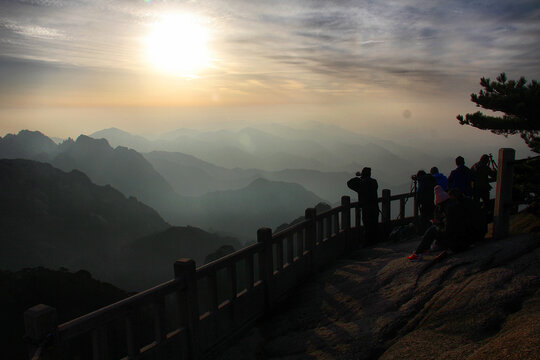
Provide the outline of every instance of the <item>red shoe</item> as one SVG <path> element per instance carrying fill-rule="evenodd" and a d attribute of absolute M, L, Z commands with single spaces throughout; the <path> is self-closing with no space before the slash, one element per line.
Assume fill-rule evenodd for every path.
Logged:
<path fill-rule="evenodd" d="M 416 254 L 414 251 L 409 257 L 408 255 L 408 259 L 411 261 L 421 261 L 423 259 L 423 255 L 421 254 Z"/>

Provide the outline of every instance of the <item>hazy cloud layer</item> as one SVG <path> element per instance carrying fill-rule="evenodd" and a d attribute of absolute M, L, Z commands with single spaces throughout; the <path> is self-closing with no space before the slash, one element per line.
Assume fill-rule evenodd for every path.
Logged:
<path fill-rule="evenodd" d="M 214 58 L 213 67 L 201 76 L 213 79 L 213 85 L 225 91 L 240 92 L 257 84 L 285 92 L 292 87 L 298 92 L 305 90 L 313 92 L 353 92 L 366 89 L 365 85 L 382 87 L 397 86 L 409 87 L 413 83 L 417 88 L 441 81 L 459 82 L 463 79 L 476 82 L 483 75 L 492 76 L 503 70 L 513 76 L 540 77 L 540 4 L 537 0 L 495 1 L 430 1 L 408 0 L 364 1 L 324 1 L 320 0 L 286 1 L 219 0 L 197 1 L 28 0 L 12 1 L 2 0 L 0 22 L 0 56 L 15 59 L 28 59 L 84 68 L 98 68 L 135 71 L 146 71 L 142 43 L 150 24 L 162 14 L 178 11 L 202 17 L 212 33 L 211 48 Z"/>

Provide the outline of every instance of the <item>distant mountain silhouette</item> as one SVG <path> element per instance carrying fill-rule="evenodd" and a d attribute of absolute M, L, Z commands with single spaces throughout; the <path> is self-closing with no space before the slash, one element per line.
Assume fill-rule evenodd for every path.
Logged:
<path fill-rule="evenodd" d="M 177 193 L 188 196 L 199 196 L 214 191 L 223 190 L 238 189 L 246 186 L 258 177 L 256 175 L 241 169 L 230 169 L 214 165 L 191 155 L 175 152 L 154 151 L 143 155 L 152 165 L 167 181 Z"/>
<path fill-rule="evenodd" d="M 23 313 L 29 308 L 38 304 L 46 304 L 57 309 L 59 322 L 62 323 L 93 311 L 129 296 L 127 292 L 119 289 L 110 284 L 93 279 L 89 271 L 81 270 L 74 272 L 70 272 L 66 269 L 54 270 L 43 268 L 29 268 L 16 272 L 4 271 L 0 270 L 0 326 L 0 336 L 2 340 L 2 359 L 27 359 L 26 345 L 23 340 L 24 330 Z"/>
<path fill-rule="evenodd" d="M 35 266 L 81 268 L 89 269 L 101 279 L 110 279 L 108 263 L 114 250 L 135 238 L 154 233 L 169 227 L 156 211 L 133 198 L 127 198 L 121 193 L 110 186 L 97 186 L 84 174 L 77 170 L 66 173 L 48 164 L 27 160 L 5 160 L 0 160 L 0 227 L 2 231 L 0 258 L 1 269 L 15 270 Z"/>
<path fill-rule="evenodd" d="M 135 149 L 140 152 L 147 152 L 153 150 L 153 145 L 151 141 L 141 136 L 133 135 L 127 132 L 117 128 L 112 128 L 104 129 L 93 133 L 88 136 L 96 139 L 107 139 L 108 143 L 113 147 L 121 146 L 130 148 Z"/>
<path fill-rule="evenodd" d="M 266 224 L 274 226 L 302 213 L 305 207 L 311 206 L 321 199 L 298 185 L 291 184 L 254 181 L 259 175 L 260 170 L 239 172 L 215 166 L 208 163 L 204 164 L 203 171 L 210 171 L 210 178 L 219 173 L 221 178 L 228 177 L 232 181 L 237 181 L 239 177 L 248 177 L 238 182 L 235 190 L 210 193 L 197 197 L 179 196 L 165 180 L 142 155 L 134 150 L 123 147 L 112 148 L 105 139 L 95 139 L 82 135 L 75 141 L 69 139 L 54 148 L 49 155 L 49 162 L 55 166 L 66 171 L 77 169 L 88 175 L 93 182 L 102 185 L 109 184 L 129 196 L 133 196 L 157 210 L 167 221 L 175 225 L 191 225 L 229 234 L 240 235 L 244 241 L 255 236 L 256 229 Z M 184 155 L 184 163 L 202 163 L 197 159 Z M 185 168 L 181 173 L 188 177 L 197 172 Z M 196 177 L 192 181 L 205 182 Z M 178 153 L 173 157 L 178 159 Z"/>
<path fill-rule="evenodd" d="M 95 183 L 104 185 L 109 184 L 118 189 L 128 196 L 134 196 L 145 203 L 161 211 L 163 207 L 162 203 L 176 196 L 172 188 L 144 157 L 134 150 L 123 147 L 112 148 L 105 139 L 95 139 L 82 135 L 77 140 L 64 148 L 62 152 L 50 161 L 55 167 L 65 170 L 79 169 L 88 175 Z"/>
<path fill-rule="evenodd" d="M 295 183 L 300 184 L 308 190 L 329 201 L 336 202 L 349 191 L 346 185 L 347 180 L 354 176 L 354 172 L 324 172 L 306 169 L 289 169 L 278 171 L 266 171 L 258 169 L 242 169 L 238 168 L 230 169 L 214 165 L 187 154 L 168 152 L 152 152 L 143 155 L 178 193 L 183 195 L 196 196 L 214 191 L 238 189 L 246 186 L 258 178 L 263 178 L 268 180 Z"/>
<path fill-rule="evenodd" d="M 42 159 L 46 160 L 49 156 L 57 151 L 57 145 L 49 138 L 38 131 L 21 130 L 17 135 L 9 134 L 0 139 L 0 159 L 4 158 L 11 159 L 21 158 L 28 159 Z"/>
<path fill-rule="evenodd" d="M 181 200 L 171 187 L 166 181 L 141 154 L 134 150 L 119 146 L 113 150 L 106 139 L 95 139 L 81 134 L 75 141 L 70 138 L 57 145 L 46 136 L 38 132 L 32 132 L 24 130 L 15 135 L 6 135 L 2 140 L 0 148 L 5 158 L 23 158 L 48 162 L 60 169 L 67 171 L 77 169 L 88 175 L 94 183 L 101 185 L 110 185 L 119 190 L 127 196 L 133 196 L 156 209 L 163 216 L 169 217 Z"/>
<path fill-rule="evenodd" d="M 190 206 L 182 209 L 180 215 L 190 224 L 209 229 L 218 229 L 225 233 L 237 234 L 244 240 L 251 240 L 255 238 L 257 229 L 264 226 L 273 227 L 298 216 L 304 213 L 305 208 L 313 206 L 322 201 L 319 197 L 297 184 L 281 182 L 274 182 L 263 179 L 257 179 L 244 189 L 213 192 L 196 198 L 189 198 L 189 202 L 185 204 Z"/>
<path fill-rule="evenodd" d="M 180 129 L 161 135 L 158 139 L 143 141 L 139 137 L 122 132 L 122 136 L 118 136 L 116 131 L 103 130 L 100 135 L 143 152 L 150 148 L 155 151 L 179 152 L 191 155 L 210 163 L 227 168 L 255 169 L 269 171 L 281 171 L 285 169 L 305 169 L 326 172 L 342 172 L 353 173 L 365 166 L 370 166 L 375 174 L 381 175 L 380 179 L 389 184 L 390 188 L 403 183 L 403 179 L 408 179 L 411 174 L 421 168 L 429 169 L 432 165 L 437 165 L 441 168 L 441 159 L 433 156 L 429 150 L 424 151 L 394 142 L 360 134 L 331 125 L 313 122 L 299 128 L 275 124 L 258 125 L 257 128 L 249 127 L 234 131 L 230 130 L 202 131 L 191 129 Z"/>

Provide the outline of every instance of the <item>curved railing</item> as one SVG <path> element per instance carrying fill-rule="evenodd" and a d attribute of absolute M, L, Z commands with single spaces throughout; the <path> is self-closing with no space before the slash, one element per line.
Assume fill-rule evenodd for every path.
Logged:
<path fill-rule="evenodd" d="M 318 214 L 312 209 L 306 209 L 305 220 L 275 234 L 268 228 L 259 229 L 256 243 L 198 268 L 192 259 L 181 259 L 174 263 L 174 279 L 128 298 L 63 324 L 57 325 L 56 309 L 39 304 L 25 312 L 26 339 L 29 343 L 30 359 L 137 359 L 156 358 L 195 359 L 209 355 L 228 339 L 250 326 L 312 273 L 361 244 L 361 211 L 358 202 L 351 203 L 349 197 L 343 196 L 340 206 Z M 508 232 L 508 222 L 512 206 L 512 184 L 515 153 L 513 149 L 499 149 L 499 155 L 493 233 L 494 238 L 504 237 Z M 392 226 L 410 223 L 417 218 L 416 198 L 414 192 L 392 196 L 389 190 L 383 190 L 380 198 L 381 218 L 380 227 L 383 233 L 388 233 Z M 392 220 L 392 203 L 400 201 L 396 218 Z M 407 206 L 407 202 L 411 197 L 414 201 Z M 406 216 L 407 208 L 413 215 Z"/>
<path fill-rule="evenodd" d="M 351 203 L 349 197 L 343 196 L 340 206 L 318 214 L 312 209 L 306 209 L 304 220 L 272 235 L 272 229 L 263 228 L 258 231 L 256 243 L 195 269 L 194 260 L 182 259 L 174 263 L 174 279 L 128 298 L 63 324 L 56 325 L 56 310 L 42 304 L 32 308 L 25 313 L 27 337 L 41 359 L 117 359 L 168 358 L 193 359 L 212 353 L 225 341 L 252 324 L 303 281 L 306 277 L 360 244 L 361 212 L 358 202 Z M 415 197 L 414 193 L 391 196 L 390 190 L 383 190 L 383 196 L 378 200 L 381 204 L 381 229 L 413 221 L 416 215 L 416 206 L 411 206 L 412 215 L 405 217 L 407 199 Z M 399 200 L 399 216 L 391 222 L 391 203 Z M 51 339 L 44 346 L 44 338 Z"/>

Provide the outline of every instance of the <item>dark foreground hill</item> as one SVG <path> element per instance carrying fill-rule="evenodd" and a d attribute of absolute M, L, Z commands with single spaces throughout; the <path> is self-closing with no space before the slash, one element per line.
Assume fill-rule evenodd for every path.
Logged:
<path fill-rule="evenodd" d="M 97 186 L 86 175 L 76 170 L 66 173 L 48 164 L 26 160 L 5 160 L 0 160 L 0 225 L 2 235 L 0 243 L 0 267 L 5 270 L 17 270 L 25 267 L 42 266 L 55 268 L 62 266 L 69 268 L 87 268 L 101 279 L 106 273 L 105 265 L 111 251 L 134 239 L 166 229 L 170 226 L 151 208 L 133 198 L 127 198 L 120 192 L 109 186 Z"/>
<path fill-rule="evenodd" d="M 60 323 L 70 320 L 127 297 L 128 293 L 109 284 L 93 279 L 89 272 L 82 270 L 73 273 L 66 270 L 53 270 L 42 268 L 34 268 L 13 272 L 0 270 L 0 330 L 0 343 L 2 347 L 2 359 L 27 359 L 25 345 L 23 341 L 24 329 L 23 312 L 36 304 L 46 304 L 57 309 Z"/>
<path fill-rule="evenodd" d="M 208 229 L 216 229 L 226 233 L 238 235 L 241 239 L 251 241 L 255 239 L 257 229 L 261 227 L 274 227 L 302 215 L 307 207 L 311 207 L 323 200 L 298 184 L 291 183 L 270 181 L 263 179 L 257 179 L 243 189 L 213 192 L 196 198 L 186 198 L 185 206 L 179 212 L 181 219 L 185 219 L 186 223 Z"/>
<path fill-rule="evenodd" d="M 66 173 L 47 164 L 28 160 L 5 160 L 0 160 L 0 224 L 1 233 L 0 244 L 0 270 L 17 270 L 27 267 L 43 266 L 52 268 L 65 267 L 71 269 L 89 269 L 97 278 L 109 281 L 125 289 L 138 290 L 155 285 L 172 277 L 172 265 L 176 259 L 183 257 L 194 258 L 200 266 L 206 257 L 225 245 L 238 249 L 241 245 L 236 239 L 212 234 L 193 227 L 171 227 L 151 208 L 133 198 L 128 198 L 110 186 L 97 186 L 85 174 L 76 170 Z"/>
<path fill-rule="evenodd" d="M 216 358 L 221 359 L 411 359 L 467 359 L 471 360 L 498 359 L 540 359 L 540 234 L 527 234 L 481 244 L 465 252 L 452 255 L 437 263 L 432 262 L 433 256 L 429 256 L 422 262 L 409 262 L 406 257 L 418 242 L 411 242 L 397 245 L 388 243 L 371 249 L 365 249 L 309 280 L 288 300 L 280 305 L 267 320 L 263 321 L 234 345 Z"/>
<path fill-rule="evenodd" d="M 207 256 L 213 254 L 222 247 L 226 246 L 234 251 L 241 248 L 240 242 L 236 239 L 206 232 L 198 228 L 189 226 L 185 227 L 172 227 L 160 232 L 137 239 L 125 246 L 120 252 L 118 257 L 122 270 L 118 272 L 118 278 L 113 283 L 123 284 L 128 289 L 142 290 L 166 281 L 173 277 L 173 263 L 181 257 L 189 257 L 195 260 L 197 266 L 203 265 Z"/>

